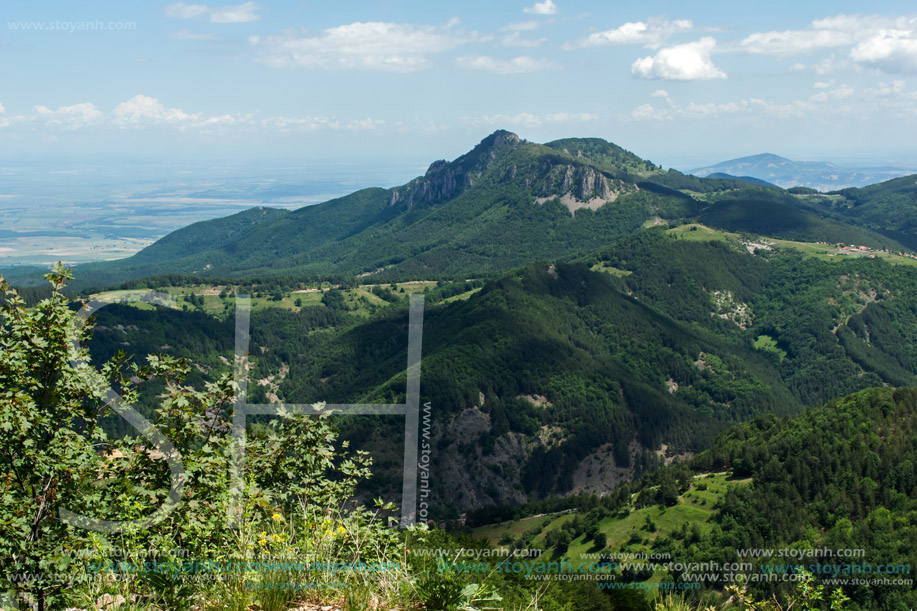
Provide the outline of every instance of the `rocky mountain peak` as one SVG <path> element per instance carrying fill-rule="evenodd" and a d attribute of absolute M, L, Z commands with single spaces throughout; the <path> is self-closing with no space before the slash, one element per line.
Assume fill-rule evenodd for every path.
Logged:
<path fill-rule="evenodd" d="M 507 144 L 514 145 L 522 141 L 515 133 L 500 129 L 495 131 L 480 142 L 473 150 L 476 150 L 484 148 L 491 149 L 495 149 Z"/>
<path fill-rule="evenodd" d="M 458 196 L 474 186 L 476 182 L 493 164 L 516 148 L 523 141 L 515 134 L 505 130 L 498 130 L 485 138 L 470 151 L 451 162 L 444 160 L 439 160 L 432 163 L 422 178 L 416 179 L 407 185 L 393 191 L 389 204 L 394 205 L 400 202 L 407 202 L 408 207 L 418 204 L 430 203 L 447 200 Z"/>
<path fill-rule="evenodd" d="M 474 172 L 482 172 L 489 168 L 492 163 L 514 149 L 522 141 L 517 135 L 505 130 L 498 130 L 485 138 L 470 151 L 451 162 L 440 160 L 433 163 L 427 171 L 424 178 L 438 175 L 448 168 L 465 173 Z"/>

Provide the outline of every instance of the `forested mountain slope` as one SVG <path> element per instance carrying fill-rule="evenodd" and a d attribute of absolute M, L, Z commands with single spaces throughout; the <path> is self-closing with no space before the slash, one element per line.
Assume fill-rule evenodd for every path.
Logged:
<path fill-rule="evenodd" d="M 601 499 L 591 498 L 557 499 L 535 503 L 526 508 L 495 506 L 469 513 L 477 535 L 521 549 L 540 547 L 553 559 L 564 557 L 573 563 L 582 558 L 634 558 L 616 567 L 615 581 L 682 591 L 692 609 L 720 608 L 733 593 L 728 589 L 744 582 L 756 600 L 789 599 L 806 571 L 823 587 L 826 603 L 840 591 L 850 599 L 839 608 L 851 611 L 912 609 L 917 601 L 911 568 L 917 560 L 917 531 L 912 527 L 917 505 L 917 388 L 871 388 L 834 400 L 796 416 L 780 418 L 768 414 L 728 430 L 718 437 L 711 448 L 690 460 L 655 471 Z"/>
<path fill-rule="evenodd" d="M 893 583 L 897 579 L 914 579 L 910 568 L 917 564 L 917 530 L 913 526 L 917 503 L 917 390 L 912 388 L 890 389 L 870 389 L 833 402 L 793 419 L 762 418 L 738 427 L 719 438 L 712 448 L 691 462 L 696 471 L 731 469 L 740 477 L 752 476 L 754 485 L 734 488 L 722 499 L 711 536 L 686 546 L 689 556 L 696 560 L 738 558 L 737 549 L 771 549 L 787 547 L 865 550 L 865 556 L 794 560 L 761 558 L 754 560 L 756 565 L 772 565 L 777 573 L 789 564 L 811 567 L 812 563 L 827 565 L 818 577 L 853 581 L 875 579 L 889 583 L 849 584 L 843 588 L 853 599 L 850 609 L 880 609 L 889 611 L 912 608 L 917 601 L 915 588 Z M 879 566 L 906 567 L 906 571 L 877 575 Z M 850 564 L 874 567 L 857 573 Z"/>
<path fill-rule="evenodd" d="M 668 456 L 703 450 L 724 427 L 767 413 L 789 414 L 859 389 L 885 384 L 917 384 L 917 308 L 910 296 L 917 294 L 917 270 L 876 259 L 821 260 L 782 250 L 750 252 L 739 244 L 681 239 L 660 228 L 635 235 L 573 263 L 538 261 L 503 276 L 462 301 L 429 306 L 425 315 L 421 399 L 431 404 L 437 473 L 436 493 L 455 510 L 503 502 L 516 503 L 554 493 L 607 490 L 655 464 L 657 450 Z M 292 402 L 397 402 L 403 397 L 407 318 L 404 300 L 368 319 L 352 319 L 326 306 L 310 306 L 299 311 L 265 310 L 252 316 L 255 379 L 273 379 L 277 396 Z M 360 447 L 384 448 L 398 443 L 400 423 L 360 418 L 344 427 Z M 380 494 L 401 468 L 397 453 L 389 454 L 378 478 Z M 123 340 L 140 352 L 149 330 L 108 339 L 111 351 Z M 266 400 L 267 385 L 252 385 L 256 400 Z"/>
<path fill-rule="evenodd" d="M 865 187 L 846 189 L 836 193 L 843 197 L 836 206 L 840 214 L 867 227 L 882 231 L 913 249 L 917 247 L 917 175 L 912 175 Z"/>

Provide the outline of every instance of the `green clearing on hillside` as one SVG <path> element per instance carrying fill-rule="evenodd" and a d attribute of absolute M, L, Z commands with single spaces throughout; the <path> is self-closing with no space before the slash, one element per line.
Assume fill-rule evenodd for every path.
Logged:
<path fill-rule="evenodd" d="M 608 265 L 604 262 L 599 262 L 590 267 L 590 271 L 594 271 L 608 273 L 614 276 L 623 277 L 631 274 L 632 272 L 628 270 L 622 270 L 618 268 Z"/>
<path fill-rule="evenodd" d="M 443 303 L 450 303 L 458 301 L 464 301 L 468 299 L 473 295 L 481 290 L 481 287 L 478 287 L 448 298 L 443 300 Z"/>
<path fill-rule="evenodd" d="M 753 345 L 756 349 L 769 352 L 776 354 L 781 362 L 787 355 L 786 351 L 779 348 L 775 339 L 768 335 L 762 333 L 755 341 Z"/>
<path fill-rule="evenodd" d="M 745 244 L 759 241 L 767 247 L 789 249 L 799 252 L 807 256 L 833 262 L 847 260 L 851 258 L 873 258 L 886 260 L 890 263 L 912 266 L 917 266 L 917 259 L 910 256 L 873 250 L 859 252 L 842 250 L 833 244 L 789 240 L 763 236 L 758 238 L 744 237 L 740 234 L 714 228 L 698 223 L 690 223 L 667 230 L 669 234 L 688 241 L 709 242 L 721 242 L 733 245 L 738 248 L 745 248 Z"/>
<path fill-rule="evenodd" d="M 548 514 L 539 514 L 517 520 L 507 521 L 473 528 L 473 537 L 486 539 L 497 546 L 505 533 L 510 533 L 516 538 L 520 537 L 526 532 L 538 528 L 544 531 L 556 529 L 572 519 L 573 514 L 569 512 L 559 512 Z"/>
<path fill-rule="evenodd" d="M 738 234 L 725 231 L 706 226 L 698 223 L 689 223 L 668 230 L 669 234 L 679 238 L 691 241 L 717 241 L 726 243 L 741 247 L 742 243 L 742 239 Z"/>
<path fill-rule="evenodd" d="M 696 525 L 702 535 L 709 533 L 710 527 L 707 523 L 713 514 L 715 505 L 727 492 L 731 486 L 750 484 L 751 479 L 732 479 L 729 473 L 723 472 L 696 476 L 690 488 L 678 498 L 677 504 L 664 508 L 658 505 L 636 508 L 636 494 L 630 504 L 615 515 L 603 518 L 598 524 L 598 530 L 607 536 L 607 546 L 602 550 L 596 549 L 592 542 L 582 535 L 572 540 L 564 557 L 572 561 L 578 561 L 600 552 L 613 553 L 651 554 L 653 542 L 663 538 L 669 538 L 683 528 Z M 523 519 L 482 526 L 472 530 L 473 537 L 486 539 L 498 547 L 508 532 L 514 539 L 518 539 L 528 532 L 539 531 L 529 543 L 530 547 L 543 548 L 549 532 L 559 529 L 573 521 L 578 514 L 574 512 L 561 512 L 552 514 L 531 516 Z M 647 528 L 648 522 L 655 524 L 655 531 Z"/>
<path fill-rule="evenodd" d="M 637 494 L 632 495 L 630 503 L 611 516 L 607 516 L 598 521 L 593 528 L 606 536 L 606 546 L 600 549 L 593 543 L 593 535 L 587 533 L 574 537 L 562 555 L 548 543 L 561 531 L 575 529 L 577 519 L 589 519 L 589 515 L 578 512 L 565 512 L 533 516 L 514 521 L 482 526 L 473 530 L 473 535 L 499 547 L 505 545 L 510 537 L 517 546 L 527 549 L 545 549 L 540 560 L 547 561 L 569 560 L 573 566 L 599 560 L 599 553 L 617 559 L 619 563 L 636 567 L 646 567 L 650 574 L 638 579 L 649 584 L 658 583 L 671 578 L 664 570 L 652 570 L 652 562 L 676 561 L 672 554 L 674 541 L 710 536 L 713 527 L 711 521 L 718 503 L 729 491 L 749 484 L 752 478 L 734 479 L 729 472 L 695 475 L 690 487 L 679 497 L 673 506 L 653 505 L 636 508 Z M 653 587 L 647 587 L 648 598 L 652 598 Z"/>
<path fill-rule="evenodd" d="M 882 259 L 894 264 L 917 266 L 917 260 L 909 256 L 903 256 L 893 252 L 886 253 L 881 251 L 871 250 L 860 253 L 844 251 L 833 245 L 767 238 L 775 246 L 796 250 L 810 256 L 830 261 L 840 261 L 850 258 L 871 258 Z"/>
<path fill-rule="evenodd" d="M 156 306 L 143 300 L 152 292 L 148 290 L 114 290 L 102 293 L 91 295 L 91 299 L 105 303 L 121 303 L 145 310 L 154 310 Z M 175 307 L 181 308 L 176 301 Z"/>
<path fill-rule="evenodd" d="M 266 293 L 240 285 L 202 285 L 178 287 L 167 287 L 156 290 L 174 296 L 174 307 L 178 309 L 199 310 L 219 318 L 226 316 L 233 311 L 235 295 L 249 293 L 251 301 L 251 311 L 256 312 L 272 308 L 299 312 L 305 307 L 325 305 L 322 300 L 325 293 L 337 288 L 327 282 L 308 286 L 300 289 Z M 413 281 L 400 283 L 373 285 L 369 284 L 341 290 L 343 302 L 350 313 L 361 318 L 366 318 L 389 303 L 372 292 L 377 287 L 391 290 L 398 299 L 396 303 L 406 301 L 411 294 L 429 292 L 437 287 L 437 281 Z M 92 299 L 114 303 L 121 303 L 142 309 L 155 309 L 152 305 L 141 300 L 143 296 L 150 294 L 150 290 L 112 290 L 90 295 Z M 480 289 L 476 288 L 443 300 L 447 302 L 466 299 Z"/>

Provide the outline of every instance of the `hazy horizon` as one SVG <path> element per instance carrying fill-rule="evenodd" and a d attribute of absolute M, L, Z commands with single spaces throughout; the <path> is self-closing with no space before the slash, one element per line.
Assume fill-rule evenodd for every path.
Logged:
<path fill-rule="evenodd" d="M 196 222 L 225 216 L 256 206 L 292 209 L 316 204 L 369 187 L 391 187 L 401 185 L 421 174 L 440 155 L 424 160 L 390 158 L 386 159 L 255 159 L 233 158 L 198 160 L 115 159 L 102 157 L 0 160 L 0 266 L 47 265 L 59 259 L 71 264 L 127 257 L 174 230 Z M 889 166 L 917 168 L 917 163 L 912 165 L 878 161 L 874 162 L 836 159 L 793 159 L 793 161 L 826 161 L 842 167 L 867 168 Z M 685 172 L 748 155 L 737 155 L 703 163 L 687 160 L 677 166 L 651 158 L 656 163 Z"/>

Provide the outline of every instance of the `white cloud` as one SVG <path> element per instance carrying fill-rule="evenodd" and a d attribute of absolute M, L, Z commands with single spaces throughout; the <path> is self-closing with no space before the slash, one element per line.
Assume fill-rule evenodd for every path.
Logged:
<path fill-rule="evenodd" d="M 255 12 L 261 8 L 254 2 L 247 2 L 243 4 L 232 6 L 227 6 L 211 9 L 210 14 L 210 21 L 214 23 L 243 23 L 252 22 L 260 20 L 260 16 Z"/>
<path fill-rule="evenodd" d="M 707 119 L 718 120 L 728 117 L 754 116 L 763 112 L 786 117 L 800 114 L 805 110 L 811 110 L 812 102 L 799 102 L 783 105 L 769 103 L 757 98 L 744 99 L 737 102 L 725 102 L 719 103 L 713 102 L 699 103 L 691 102 L 686 105 L 681 105 L 662 90 L 663 95 L 655 97 L 664 97 L 666 106 L 658 106 L 648 103 L 639 106 L 630 113 L 630 119 L 637 121 L 645 121 L 660 122 L 689 119 L 694 120 L 703 120 Z"/>
<path fill-rule="evenodd" d="M 916 28 L 909 30 L 883 30 L 856 45 L 851 51 L 850 55 L 853 60 L 859 63 L 875 66 L 887 72 L 899 73 L 910 72 L 917 72 L 917 33 Z"/>
<path fill-rule="evenodd" d="M 371 118 L 355 119 L 345 122 L 334 117 L 285 117 L 281 116 L 265 118 L 258 125 L 282 132 L 298 131 L 311 132 L 323 129 L 336 131 L 340 130 L 359 131 L 372 131 L 389 126 L 387 120 Z M 400 131 L 401 122 L 395 125 L 396 130 Z"/>
<path fill-rule="evenodd" d="M 6 112 L 5 108 L 1 102 L 0 104 L 0 114 L 2 114 Z"/>
<path fill-rule="evenodd" d="M 168 5 L 165 10 L 166 16 L 171 18 L 186 19 L 205 17 L 212 23 L 244 23 L 257 21 L 261 18 L 256 12 L 262 8 L 256 3 L 250 1 L 237 5 L 230 5 L 215 7 L 199 4 L 187 4 L 179 2 Z"/>
<path fill-rule="evenodd" d="M 475 127 L 496 125 L 503 126 L 519 126 L 532 128 L 550 124 L 580 123 L 598 121 L 600 116 L 590 113 L 551 113 L 539 115 L 524 112 L 514 115 L 499 114 L 476 117 L 462 117 L 463 122 Z"/>
<path fill-rule="evenodd" d="M 378 119 L 366 118 L 365 119 L 353 120 L 346 125 L 346 129 L 363 131 L 364 130 L 374 130 L 386 125 L 386 121 Z"/>
<path fill-rule="evenodd" d="M 854 38 L 851 32 L 824 30 L 798 30 L 794 31 L 755 33 L 740 41 L 740 45 L 743 50 L 753 53 L 760 54 L 790 55 L 852 44 Z"/>
<path fill-rule="evenodd" d="M 857 65 L 846 57 L 838 57 L 838 52 L 835 51 L 810 63 L 795 61 L 787 68 L 791 71 L 809 71 L 821 76 L 839 73 L 845 73 L 855 69 Z"/>
<path fill-rule="evenodd" d="M 272 128 L 282 132 L 287 132 L 296 129 L 303 131 L 314 131 L 323 128 L 329 128 L 335 130 L 342 128 L 339 120 L 329 117 L 284 117 L 272 117 L 262 120 L 261 125 Z"/>
<path fill-rule="evenodd" d="M 853 91 L 848 88 L 843 87 L 831 92 L 821 92 L 812 96 L 806 100 L 799 100 L 784 104 L 768 102 L 758 98 L 750 98 L 737 101 L 696 103 L 692 101 L 686 105 L 680 104 L 665 91 L 661 89 L 654 92 L 651 97 L 660 98 L 665 101 L 665 106 L 655 106 L 649 103 L 641 105 L 632 111 L 631 118 L 635 120 L 669 121 L 679 119 L 721 119 L 727 117 L 750 116 L 762 113 L 779 116 L 783 118 L 800 117 L 814 110 L 818 103 L 842 99 Z"/>
<path fill-rule="evenodd" d="M 871 88 L 857 89 L 842 84 L 833 88 L 824 88 L 810 97 L 782 102 L 768 101 L 757 98 L 749 98 L 736 101 L 680 104 L 662 89 L 651 95 L 664 100 L 664 105 L 642 104 L 630 113 L 630 120 L 659 122 L 689 119 L 699 120 L 732 118 L 737 120 L 758 121 L 763 117 L 770 117 L 778 120 L 799 119 L 824 122 L 833 119 L 840 125 L 846 125 L 852 116 L 859 118 L 881 115 L 887 117 L 907 120 L 917 117 L 917 92 L 906 90 L 904 81 L 897 80 Z"/>
<path fill-rule="evenodd" d="M 631 70 L 633 74 L 641 78 L 654 79 L 681 80 L 695 80 L 726 79 L 726 74 L 711 62 L 710 55 L 716 45 L 716 41 L 711 37 L 705 37 L 695 42 L 663 48 L 654 55 L 637 59 L 632 65 Z"/>
<path fill-rule="evenodd" d="M 184 28 L 183 30 L 177 31 L 170 34 L 171 38 L 179 40 L 198 41 L 218 41 L 224 39 L 220 36 L 212 33 L 196 33 Z"/>
<path fill-rule="evenodd" d="M 520 31 L 512 31 L 512 32 L 500 38 L 498 44 L 503 47 L 511 47 L 530 48 L 539 47 L 546 43 L 549 40 L 546 38 L 532 39 L 522 37 Z"/>
<path fill-rule="evenodd" d="M 97 123 L 105 115 L 91 103 L 86 102 L 68 106 L 63 106 L 53 110 L 43 105 L 35 106 L 35 118 L 48 125 L 64 127 L 66 129 L 77 129 Z"/>
<path fill-rule="evenodd" d="M 529 21 L 511 23 L 503 28 L 502 29 L 506 31 L 531 31 L 540 28 L 543 22 L 535 20 L 527 20 Z"/>
<path fill-rule="evenodd" d="M 188 113 L 181 109 L 168 107 L 156 98 L 140 94 L 117 105 L 106 118 L 106 124 L 118 128 L 141 128 L 149 126 L 173 127 L 181 131 L 195 129 L 206 131 L 216 127 L 252 125 L 253 121 L 253 114 L 232 115 L 234 114 L 210 115 L 203 113 Z"/>
<path fill-rule="evenodd" d="M 522 56 L 507 60 L 484 56 L 465 56 L 457 59 L 456 63 L 461 67 L 474 70 L 481 70 L 499 74 L 518 74 L 535 72 L 540 70 L 558 68 L 556 63 L 546 60 L 541 60 L 526 56 Z"/>
<path fill-rule="evenodd" d="M 315 69 L 358 69 L 409 72 L 427 68 L 430 64 L 430 55 L 452 49 L 472 40 L 474 36 L 452 31 L 456 21 L 451 21 L 444 26 L 432 26 L 377 22 L 359 22 L 332 28 L 313 34 L 303 31 L 290 30 L 279 35 L 264 37 L 253 37 L 248 40 L 261 51 L 260 61 L 272 67 L 297 67 Z"/>
<path fill-rule="evenodd" d="M 714 102 L 708 102 L 704 104 L 697 104 L 693 102 L 683 107 L 672 102 L 666 107 L 657 107 L 650 104 L 644 104 L 635 108 L 631 114 L 631 118 L 640 121 L 670 121 L 676 119 L 718 119 L 726 115 L 734 115 L 746 112 L 762 104 L 761 100 L 754 99 L 738 102 L 727 102 L 719 104 Z"/>
<path fill-rule="evenodd" d="M 628 44 L 642 44 L 650 48 L 660 48 L 668 38 L 677 33 L 691 30 L 695 27 L 691 20 L 680 20 L 670 21 L 659 18 L 651 18 L 646 21 L 628 22 L 614 29 L 594 33 L 586 37 L 564 46 L 568 49 Z"/>
<path fill-rule="evenodd" d="M 203 112 L 189 113 L 177 108 L 170 108 L 155 98 L 141 94 L 119 104 L 109 113 L 101 112 L 92 102 L 60 107 L 55 110 L 43 105 L 35 106 L 33 113 L 11 116 L 5 115 L 0 104 L 0 130 L 16 125 L 26 129 L 47 131 L 46 138 L 54 138 L 53 129 L 75 130 L 88 127 L 97 129 L 120 130 L 143 129 L 148 127 L 206 134 L 227 134 L 229 129 L 238 132 L 248 131 L 262 134 L 267 133 L 312 132 L 319 130 L 373 131 L 385 128 L 396 131 L 404 129 L 404 123 L 400 121 L 395 123 L 371 117 L 350 119 L 339 119 L 335 117 L 315 116 L 285 117 L 281 116 L 258 118 L 256 113 L 209 115 Z"/>
<path fill-rule="evenodd" d="M 552 0 L 545 0 L 541 2 L 536 2 L 533 6 L 523 9 L 525 13 L 541 15 L 555 15 L 558 11 L 557 7 Z"/>
<path fill-rule="evenodd" d="M 208 117 L 203 117 L 194 124 L 199 127 L 208 127 L 218 125 L 234 125 L 242 123 L 246 123 L 250 121 L 251 115 L 236 116 L 228 114 Z"/>
<path fill-rule="evenodd" d="M 182 2 L 177 2 L 166 7 L 165 12 L 167 18 L 190 19 L 206 14 L 209 10 L 209 9 L 206 5 L 186 4 Z"/>
<path fill-rule="evenodd" d="M 839 15 L 813 21 L 805 29 L 753 33 L 738 43 L 737 49 L 756 54 L 787 55 L 805 54 L 830 49 L 851 48 L 850 58 L 856 62 L 870 64 L 892 71 L 907 71 L 917 66 L 917 17 L 911 16 L 893 17 L 877 15 Z M 815 64 L 813 68 L 822 68 L 821 73 L 828 71 L 823 65 Z"/>
<path fill-rule="evenodd" d="M 168 123 L 180 122 L 198 119 L 201 115 L 191 115 L 179 109 L 173 109 L 167 108 L 157 99 L 140 94 L 118 105 L 113 110 L 112 116 L 115 123 L 137 125 L 143 123 Z"/>

